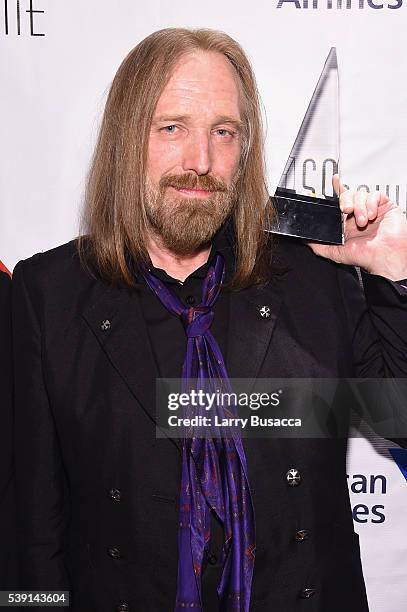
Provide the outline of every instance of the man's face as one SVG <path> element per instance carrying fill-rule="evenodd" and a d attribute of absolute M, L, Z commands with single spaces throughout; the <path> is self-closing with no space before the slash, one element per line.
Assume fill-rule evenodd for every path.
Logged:
<path fill-rule="evenodd" d="M 191 253 L 208 243 L 232 210 L 236 197 L 236 187 L 241 149 L 241 121 L 237 80 L 233 68 L 220 53 L 199 51 L 182 57 L 161 95 L 155 110 L 150 133 L 148 149 L 146 197 L 146 212 L 153 231 L 158 234 L 167 248 L 180 255 Z"/>

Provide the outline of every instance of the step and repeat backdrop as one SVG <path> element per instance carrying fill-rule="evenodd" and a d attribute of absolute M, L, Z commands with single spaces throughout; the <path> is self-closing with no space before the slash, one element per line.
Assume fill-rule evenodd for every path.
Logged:
<path fill-rule="evenodd" d="M 206 0 L 205 4 L 181 0 L 168 2 L 156 0 L 0 0 L 0 138 L 2 153 L 0 168 L 0 258 L 11 271 L 19 260 L 67 241 L 77 235 L 85 178 L 110 83 L 123 57 L 143 38 L 154 30 L 169 26 L 206 27 L 223 30 L 238 40 L 248 53 L 256 74 L 263 104 L 269 188 L 272 195 L 278 183 L 331 47 L 336 47 L 339 76 L 339 139 L 334 151 L 321 155 L 315 143 L 318 129 L 323 140 L 326 123 L 313 120 L 309 148 L 296 166 L 296 183 L 319 193 L 330 193 L 333 161 L 339 157 L 342 181 L 352 189 L 383 190 L 407 213 L 407 55 L 405 48 L 407 21 L 407 0 Z M 389 441 L 377 438 L 361 424 L 350 439 L 347 471 L 355 528 L 359 536 L 371 612 L 394 612 L 407 603 L 407 523 L 404 516 L 407 502 L 407 453 Z"/>

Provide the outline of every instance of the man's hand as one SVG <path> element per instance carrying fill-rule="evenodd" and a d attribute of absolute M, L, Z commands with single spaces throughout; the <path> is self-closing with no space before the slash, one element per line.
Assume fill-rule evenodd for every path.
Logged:
<path fill-rule="evenodd" d="M 340 182 L 338 174 L 333 176 L 333 186 L 339 197 L 340 208 L 344 215 L 345 244 L 341 245 L 331 245 L 314 242 L 307 242 L 311 249 L 318 255 L 331 259 L 336 262 L 360 267 L 370 273 L 388 278 L 394 281 L 407 278 L 407 222 L 398 206 L 390 201 L 386 195 L 377 191 L 369 193 L 363 190 L 352 194 L 349 190 L 346 190 Z"/>

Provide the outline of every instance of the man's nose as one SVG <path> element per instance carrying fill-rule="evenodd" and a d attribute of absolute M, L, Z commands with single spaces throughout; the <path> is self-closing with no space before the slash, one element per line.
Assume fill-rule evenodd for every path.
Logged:
<path fill-rule="evenodd" d="M 209 134 L 201 132 L 190 134 L 185 145 L 184 151 L 183 166 L 184 171 L 192 171 L 200 175 L 208 174 L 211 169 L 211 156 Z"/>

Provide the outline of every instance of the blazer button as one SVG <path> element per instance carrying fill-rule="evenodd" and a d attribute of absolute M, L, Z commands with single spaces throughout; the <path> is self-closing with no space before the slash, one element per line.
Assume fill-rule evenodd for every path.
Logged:
<path fill-rule="evenodd" d="M 115 609 L 115 612 L 130 612 L 130 607 L 127 602 L 122 602 L 118 604 Z"/>
<path fill-rule="evenodd" d="M 215 565 L 217 562 L 217 557 L 216 555 L 212 553 L 208 558 L 208 563 L 211 565 Z"/>
<path fill-rule="evenodd" d="M 296 468 L 291 468 L 293 469 L 288 470 L 286 474 L 286 480 L 288 485 L 294 487 L 294 486 L 298 486 L 301 482 L 302 481 L 302 477 L 300 473 Z"/>
<path fill-rule="evenodd" d="M 116 502 L 120 502 L 121 500 L 121 492 L 119 489 L 113 488 L 109 490 L 108 495 L 110 499 Z"/>
<path fill-rule="evenodd" d="M 116 547 L 109 547 L 107 550 L 107 554 L 113 559 L 119 559 L 121 558 L 121 554 L 119 549 Z"/>
<path fill-rule="evenodd" d="M 308 599 L 315 595 L 316 591 L 316 589 L 310 588 L 304 588 L 300 593 L 300 598 L 304 599 Z"/>
<path fill-rule="evenodd" d="M 295 536 L 295 540 L 298 542 L 304 541 L 305 540 L 309 538 L 309 532 L 306 530 L 300 530 L 296 532 Z"/>

